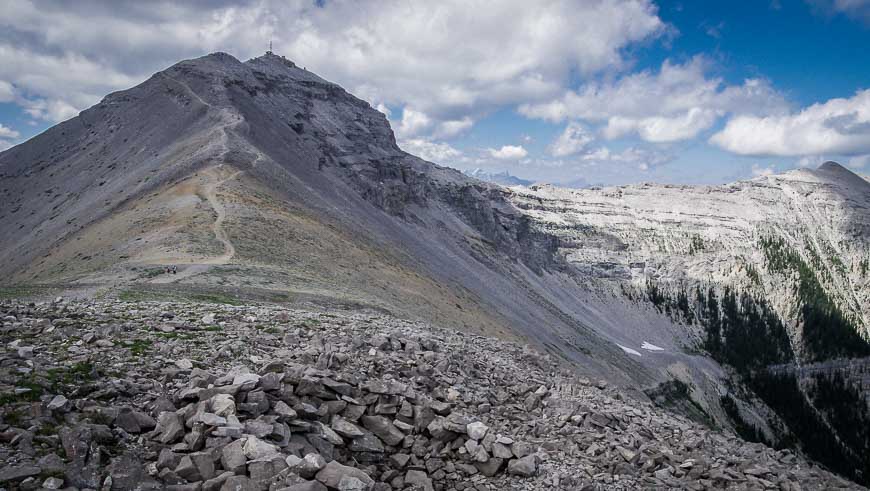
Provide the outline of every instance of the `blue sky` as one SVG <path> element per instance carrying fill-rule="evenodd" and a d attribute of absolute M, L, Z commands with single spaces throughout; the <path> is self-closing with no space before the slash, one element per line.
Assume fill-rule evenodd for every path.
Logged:
<path fill-rule="evenodd" d="M 802 1 L 782 1 L 778 2 L 753 1 L 741 2 L 659 2 L 659 16 L 680 29 L 680 34 L 673 38 L 671 49 L 650 49 L 640 56 L 643 65 L 654 66 L 673 53 L 706 53 L 721 62 L 720 69 L 726 80 L 735 83 L 748 76 L 765 76 L 784 89 L 796 104 L 804 105 L 850 94 L 860 88 L 866 88 L 870 77 L 870 65 L 860 62 L 867 57 L 866 47 L 870 37 L 870 23 Z"/>
<path fill-rule="evenodd" d="M 338 83 L 389 115 L 401 147 L 437 163 L 464 169 L 506 170 L 523 178 L 564 184 L 637 182 L 718 183 L 806 166 L 834 158 L 862 173 L 870 172 L 870 64 L 865 50 L 870 44 L 870 0 L 762 0 L 735 2 L 624 0 L 565 0 L 533 5 L 521 1 L 355 2 L 348 0 L 202 0 L 180 4 L 168 1 L 142 5 L 134 2 L 35 0 L 0 0 L 0 150 L 20 142 L 96 103 L 106 93 L 132 86 L 178 60 L 224 50 L 243 60 L 261 54 L 270 39 L 275 51 Z"/>

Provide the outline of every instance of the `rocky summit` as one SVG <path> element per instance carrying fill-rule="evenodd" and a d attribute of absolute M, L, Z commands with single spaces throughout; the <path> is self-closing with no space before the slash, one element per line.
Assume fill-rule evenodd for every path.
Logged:
<path fill-rule="evenodd" d="M 856 487 L 788 450 L 777 450 L 716 431 L 624 395 L 604 381 L 585 379 L 525 346 L 408 321 L 372 311 L 286 309 L 270 305 L 231 306 L 183 303 L 96 301 L 82 302 L 59 300 L 36 304 L 2 303 L 2 373 L 4 401 L 0 453 L 0 484 L 8 489 L 334 490 L 659 489 L 828 489 Z"/>
<path fill-rule="evenodd" d="M 272 52 L 243 62 L 224 52 L 185 60 L 0 154 L 0 299 L 3 303 L 1 481 L 8 489 L 497 489 L 623 489 L 656 488 L 825 489 L 870 483 L 870 342 L 870 221 L 870 183 L 836 163 L 718 186 L 639 185 L 574 190 L 511 180 L 509 189 L 402 152 L 385 115 L 333 83 Z"/>

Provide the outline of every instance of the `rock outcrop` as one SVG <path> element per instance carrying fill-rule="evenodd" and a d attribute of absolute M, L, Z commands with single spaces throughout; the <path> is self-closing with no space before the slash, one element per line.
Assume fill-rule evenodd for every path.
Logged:
<path fill-rule="evenodd" d="M 780 241 L 804 261 L 836 304 L 852 319 L 862 336 L 870 334 L 870 219 L 870 184 L 835 162 L 828 162 L 815 170 L 803 169 L 720 186 L 688 186 L 645 184 L 580 190 L 541 186 L 512 189 L 511 201 L 535 219 L 534 225 L 560 238 L 560 253 L 585 276 L 612 283 L 627 283 L 643 288 L 649 281 L 693 291 L 696 287 L 725 286 L 752 293 L 767 300 L 793 328 L 795 346 L 799 348 L 802 338 L 798 318 L 802 305 L 795 271 L 774 271 L 762 243 L 765 239 Z"/>

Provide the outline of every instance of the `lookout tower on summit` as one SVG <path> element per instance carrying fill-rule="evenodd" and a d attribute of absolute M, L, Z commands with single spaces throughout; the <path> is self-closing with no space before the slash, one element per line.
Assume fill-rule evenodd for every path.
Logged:
<path fill-rule="evenodd" d="M 269 47 L 264 56 L 269 57 L 273 57 L 280 58 L 283 62 L 285 64 L 289 66 L 294 68 L 298 68 L 292 60 L 287 60 L 285 55 L 276 55 L 273 51 L 273 43 L 270 39 Z M 304 67 L 302 67 L 303 72 L 308 70 Z"/>

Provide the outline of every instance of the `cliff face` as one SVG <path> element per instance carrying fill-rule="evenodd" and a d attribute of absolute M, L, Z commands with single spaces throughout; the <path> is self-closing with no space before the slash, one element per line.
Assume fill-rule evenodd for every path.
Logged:
<path fill-rule="evenodd" d="M 694 291 L 697 286 L 729 287 L 767 299 L 790 324 L 797 348 L 801 343 L 800 316 L 802 303 L 799 268 L 778 264 L 773 255 L 791 253 L 804 264 L 825 292 L 865 336 L 870 322 L 870 184 L 838 164 L 830 162 L 815 170 L 804 169 L 721 186 L 675 186 L 647 184 L 588 190 L 571 190 L 542 186 L 514 190 L 510 201 L 534 218 L 540 228 L 560 238 L 560 253 L 577 269 L 604 282 L 627 282 L 642 288 L 648 282 Z"/>
<path fill-rule="evenodd" d="M 626 295 L 642 304 L 651 304 L 689 331 L 697 328 L 697 337 L 681 350 L 697 349 L 724 365 L 728 374 L 724 386 L 698 384 L 708 401 L 712 388 L 722 397 L 704 410 L 748 438 L 775 444 L 795 444 L 822 463 L 860 480 L 865 479 L 870 436 L 859 429 L 867 425 L 869 393 L 866 380 L 870 307 L 870 184 L 836 163 L 829 162 L 814 170 L 805 169 L 719 186 L 672 186 L 647 184 L 599 189 L 569 190 L 546 186 L 511 189 L 509 200 L 533 219 L 534 227 L 558 238 L 557 256 L 565 258 L 566 268 L 589 288 L 613 292 L 618 299 Z M 647 393 L 682 412 L 693 412 L 678 401 L 669 401 L 667 384 Z M 640 322 L 631 327 L 651 338 L 662 332 L 649 328 L 650 322 Z M 685 380 L 674 365 L 668 368 L 677 380 Z M 637 354 L 658 356 L 654 346 Z"/>

